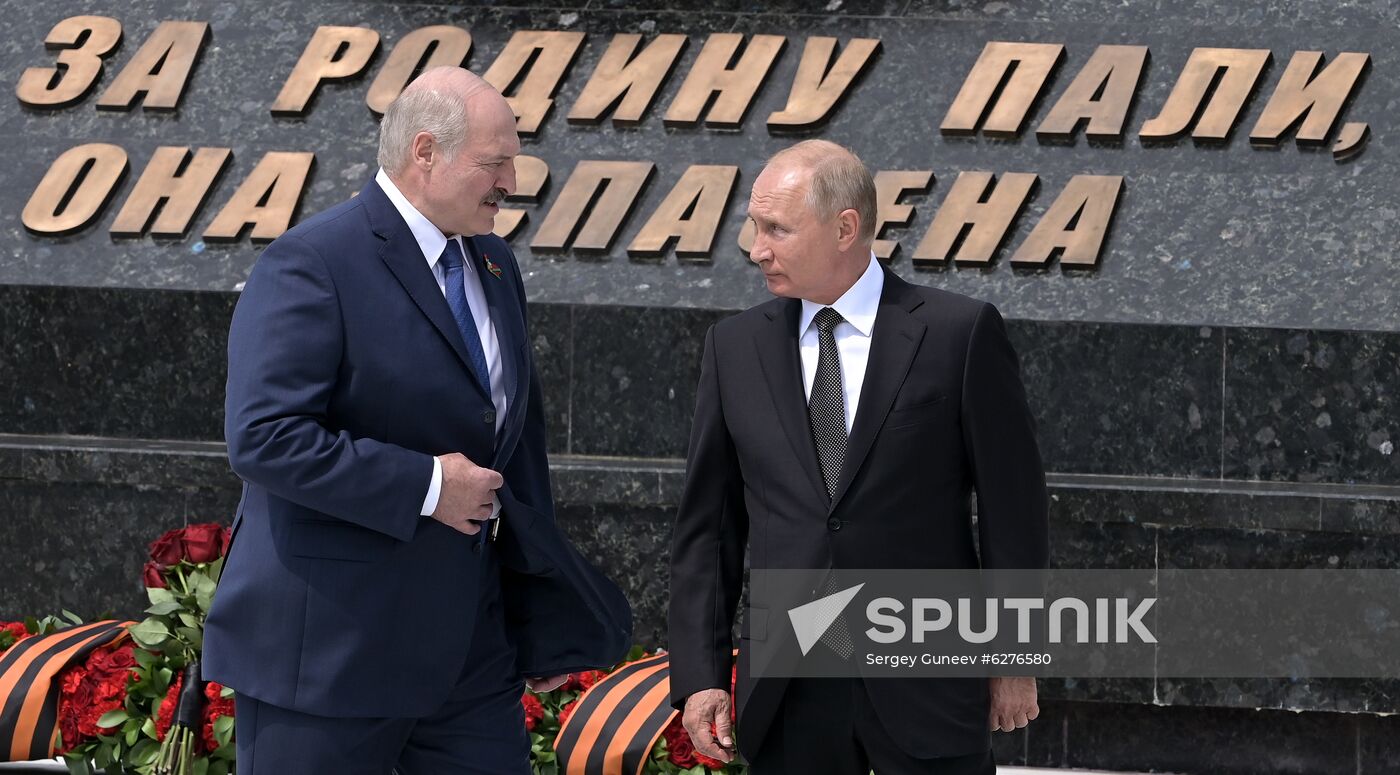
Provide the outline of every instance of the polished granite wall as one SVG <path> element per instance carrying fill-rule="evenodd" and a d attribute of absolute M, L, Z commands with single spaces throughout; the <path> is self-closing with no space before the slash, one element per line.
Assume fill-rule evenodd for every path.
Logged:
<path fill-rule="evenodd" d="M 4 0 L 8 34 L 0 42 L 0 77 L 12 84 L 24 68 L 52 62 L 41 41 L 55 22 L 74 14 L 108 14 L 123 22 L 127 40 L 111 59 L 97 94 L 162 18 L 208 21 L 212 36 L 178 111 L 98 111 L 95 96 L 63 110 L 24 110 L 16 100 L 0 100 L 0 128 L 23 153 L 10 154 L 0 195 L 0 283 L 228 291 L 243 281 L 258 252 L 247 240 L 221 246 L 198 237 L 259 157 L 270 149 L 315 151 L 317 158 L 300 212 L 312 213 L 350 196 L 372 176 L 376 123 L 363 98 L 392 46 L 412 29 L 442 23 L 468 28 L 474 44 L 467 65 L 484 72 L 517 29 L 582 31 L 588 37 L 556 94 L 553 111 L 524 149 L 550 163 L 551 183 L 516 243 L 534 299 L 557 303 L 743 309 L 766 295 L 735 243 L 748 191 L 763 159 L 795 138 L 766 130 L 765 117 L 784 106 L 808 37 L 879 37 L 882 51 L 820 133 L 856 148 L 873 169 L 927 169 L 937 176 L 930 192 L 906 197 L 917 208 L 910 227 L 890 229 L 904 247 L 892 268 L 907 278 L 985 297 L 1019 319 L 1384 331 L 1400 329 L 1400 276 L 1385 258 L 1400 237 L 1400 166 L 1391 125 L 1400 87 L 1389 75 L 1400 63 L 1393 39 L 1400 7 L 1382 0 L 1323 3 L 1308 0 L 999 2 L 976 0 L 833 0 L 825 3 L 572 0 L 457 4 L 447 2 L 262 0 L 253 14 L 230 0 L 53 0 L 41 4 Z M 1037 172 L 1043 183 L 1012 231 L 1008 250 L 1020 243 L 1071 175 L 1122 174 L 1125 188 L 1101 262 L 1095 271 L 1023 270 L 1004 265 L 916 271 L 908 259 L 959 171 Z M 1247 137 L 1296 50 L 1369 52 L 1373 66 L 1340 120 L 1369 123 L 1372 137 L 1362 154 L 1339 165 L 1325 148 L 1301 148 L 1290 139 L 1276 151 L 1252 148 Z M 986 41 L 1063 43 L 1067 53 L 1018 139 L 944 136 L 937 128 Z M 1143 143 L 1136 132 L 1164 103 L 1194 47 L 1266 48 L 1273 54 L 1228 143 Z M 653 160 L 657 170 L 607 256 L 553 256 L 529 250 L 529 240 L 576 162 L 583 159 Z M 789 39 L 738 131 L 665 127 L 661 119 L 710 33 L 783 34 Z M 111 240 L 106 231 L 157 145 L 231 147 L 233 159 L 186 238 Z M 615 33 L 685 33 L 690 41 L 640 126 L 571 126 L 565 118 Z M 1032 132 L 1097 46 L 1143 44 L 1152 51 L 1120 142 L 1040 143 Z M 18 218 L 29 194 L 59 152 L 85 142 L 114 142 L 127 150 L 133 167 L 94 226 L 73 237 L 40 237 L 26 233 Z M 741 173 L 710 261 L 630 260 L 623 249 L 691 162 L 737 165 Z M 324 86 L 304 119 L 274 118 L 269 108 L 318 24 L 370 27 L 381 34 L 381 51 L 361 77 Z"/>
<path fill-rule="evenodd" d="M 121 18 L 129 35 L 104 77 L 108 81 L 160 18 L 207 19 L 215 37 L 177 114 L 96 112 L 89 100 L 65 111 L 35 113 L 0 99 L 0 127 L 25 154 L 10 154 L 0 202 L 0 548 L 0 619 L 66 607 L 87 616 L 138 611 L 144 544 L 172 525 L 230 518 L 240 492 L 221 445 L 225 338 L 238 287 L 258 253 L 252 244 L 206 245 L 196 238 L 111 240 L 114 205 L 89 229 L 63 239 L 37 238 L 18 225 L 23 203 L 53 156 L 78 142 L 117 141 L 133 158 L 119 201 L 157 144 L 231 145 L 236 157 L 196 223 L 196 235 L 263 150 L 314 150 L 319 157 L 301 211 L 307 215 L 345 197 L 371 175 L 373 124 L 362 94 L 393 42 L 413 27 L 446 22 L 473 30 L 472 68 L 485 68 L 513 29 L 575 29 L 590 34 L 543 130 L 525 149 L 550 161 L 555 181 L 516 244 L 532 300 L 532 343 L 544 386 L 558 518 L 580 547 L 623 586 L 636 611 L 638 641 L 663 646 L 670 523 L 680 491 L 701 342 L 707 326 L 764 295 L 733 240 L 758 161 L 793 138 L 768 136 L 761 119 L 782 105 L 806 35 L 880 36 L 881 58 L 823 134 L 856 147 L 874 168 L 933 168 L 939 180 L 918 206 L 893 269 L 907 278 L 993 300 L 1007 314 L 1051 476 L 1053 561 L 1062 568 L 1394 568 L 1400 561 L 1400 425 L 1395 386 L 1400 383 L 1400 277 L 1390 253 L 1400 236 L 1400 174 L 1388 121 L 1400 94 L 1390 74 L 1400 58 L 1392 40 L 1400 9 L 1379 0 L 1341 2 L 838 0 L 823 4 L 672 0 L 644 9 L 620 0 L 516 0 L 467 6 L 413 0 L 261 3 L 257 14 L 217 0 L 0 2 L 12 31 L 0 44 L 0 78 L 12 83 L 24 67 L 48 61 L 41 37 L 58 18 L 100 12 Z M 1201 773 L 1382 773 L 1400 770 L 1400 679 L 1231 680 L 1155 678 L 1041 681 L 1044 715 L 1027 730 L 996 739 L 1004 763 Z M 995 39 L 1066 43 L 1068 56 L 1049 88 L 1055 95 L 1098 43 L 1147 43 L 1153 54 L 1128 126 L 1154 116 L 1193 46 L 1269 47 L 1275 58 L 1229 144 L 1075 144 L 942 137 L 935 128 L 982 43 Z M 1047 180 L 1008 242 L 1015 246 L 1069 174 L 1125 174 L 1127 190 L 1098 271 L 913 270 L 907 257 L 959 170 L 1037 171 Z M 525 245 L 577 158 L 655 158 L 660 166 L 636 213 L 648 214 L 681 171 L 667 159 L 740 164 L 741 174 L 712 262 L 681 261 L 536 256 Z M 1370 51 L 1374 64 L 1346 118 L 1372 124 L 1366 152 L 1344 165 L 1290 143 L 1274 153 L 1250 148 L 1244 135 L 1295 49 Z M 740 133 L 662 128 L 659 118 L 709 31 L 786 33 L 790 41 Z M 630 131 L 568 126 L 563 117 L 613 32 L 686 32 L 692 40 L 644 125 Z M 367 77 L 325 87 L 306 120 L 271 119 L 267 107 L 316 24 L 362 24 L 380 30 L 385 42 Z M 616 241 L 624 247 L 642 223 L 635 213 Z"/>
<path fill-rule="evenodd" d="M 1137 325 L 1013 320 L 1007 324 L 1019 351 L 1051 481 L 1053 558 L 1061 568 L 1393 568 L 1400 562 L 1400 490 L 1385 424 L 1394 414 L 1388 387 L 1400 376 L 1400 334 Z M 0 574 L 0 618 L 67 607 L 85 616 L 139 611 L 143 546 L 164 529 L 190 521 L 227 521 L 240 495 L 220 440 L 224 334 L 237 295 L 211 292 L 9 286 L 0 289 L 0 477 L 0 568 L 20 571 Z M 545 391 L 559 520 L 589 558 L 610 571 L 636 607 L 638 641 L 664 646 L 668 534 L 683 480 L 685 445 L 702 333 L 724 313 L 671 308 L 537 304 L 531 307 L 532 341 Z M 1188 680 L 1159 676 L 1133 680 L 1042 680 L 1045 715 L 1027 731 L 998 738 L 998 755 L 1005 763 L 1157 769 L 1180 772 L 1386 772 L 1396 762 L 1400 679 Z"/>

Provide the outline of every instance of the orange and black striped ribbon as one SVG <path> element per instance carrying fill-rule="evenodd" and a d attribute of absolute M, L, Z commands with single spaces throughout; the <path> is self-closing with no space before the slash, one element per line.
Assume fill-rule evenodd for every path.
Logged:
<path fill-rule="evenodd" d="M 127 635 L 127 628 L 133 622 L 109 620 L 67 628 L 47 635 L 32 636 L 17 643 L 0 656 L 0 761 L 20 762 L 52 758 L 58 730 L 58 708 L 62 687 L 55 679 L 67 667 L 86 658 L 93 650 Z"/>
<path fill-rule="evenodd" d="M 640 775 L 654 745 L 677 712 L 669 703 L 669 654 L 661 654 L 625 665 L 598 682 L 580 698 L 555 739 L 555 749 L 560 775 Z"/>

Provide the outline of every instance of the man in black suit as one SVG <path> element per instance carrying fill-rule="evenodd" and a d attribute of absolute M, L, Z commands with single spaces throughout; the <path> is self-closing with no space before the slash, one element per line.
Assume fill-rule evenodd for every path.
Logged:
<path fill-rule="evenodd" d="M 707 333 L 689 451 L 687 480 L 674 534 L 670 603 L 671 698 L 700 753 L 728 761 L 736 753 L 729 701 L 733 619 L 743 583 L 745 548 L 752 568 L 1041 569 L 1048 564 L 1047 501 L 1042 465 L 1014 351 L 995 306 L 963 296 L 907 283 L 880 265 L 870 249 L 875 236 L 876 192 L 870 173 L 849 149 L 812 139 L 776 154 L 754 182 L 748 213 L 756 229 L 751 254 L 775 299 L 718 323 Z M 741 656 L 737 682 L 738 742 L 755 775 L 865 775 L 994 773 L 988 730 L 1022 728 L 1038 714 L 1034 678 L 754 678 Z M 754 600 L 741 641 L 766 638 L 768 613 Z M 978 505 L 976 545 L 969 505 L 975 489 Z"/>

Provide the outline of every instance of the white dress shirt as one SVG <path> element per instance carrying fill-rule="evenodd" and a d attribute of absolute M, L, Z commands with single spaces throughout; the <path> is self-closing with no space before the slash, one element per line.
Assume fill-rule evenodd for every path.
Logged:
<path fill-rule="evenodd" d="M 489 373 L 490 391 L 496 414 L 495 430 L 498 435 L 503 427 L 508 407 L 502 365 L 502 356 L 490 312 L 476 267 L 471 259 L 471 254 L 457 234 L 449 239 L 456 240 L 464 258 L 464 286 L 466 298 L 482 345 Z M 437 282 L 440 291 L 446 296 L 445 269 L 438 263 L 449 238 L 410 203 L 381 168 L 376 175 L 376 182 L 393 204 L 410 229 Z M 441 492 L 442 474 L 441 463 L 435 456 L 433 474 L 420 514 L 429 517 L 436 509 Z M 497 517 L 500 510 L 500 499 L 493 493 L 491 518 Z M 482 465 L 486 461 L 472 461 Z"/>
<path fill-rule="evenodd" d="M 819 330 L 813 323 L 815 315 L 825 306 L 831 306 L 844 319 L 832 330 L 840 360 L 847 434 L 852 428 L 868 363 L 872 333 L 884 283 L 883 271 L 872 251 L 867 268 L 861 276 L 843 295 L 830 305 L 822 305 L 805 299 L 801 300 L 802 309 L 798 327 L 798 334 L 805 395 L 810 399 L 819 357 Z"/>

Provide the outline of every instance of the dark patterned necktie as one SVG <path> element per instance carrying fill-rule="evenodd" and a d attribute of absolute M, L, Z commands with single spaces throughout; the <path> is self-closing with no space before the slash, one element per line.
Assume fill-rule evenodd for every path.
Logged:
<path fill-rule="evenodd" d="M 809 421 L 818 452 L 821 470 L 829 499 L 834 497 L 838 477 L 844 456 L 847 438 L 841 364 L 832 329 L 844 319 L 831 307 L 823 307 L 814 317 L 819 333 L 819 356 L 808 405 Z"/>

